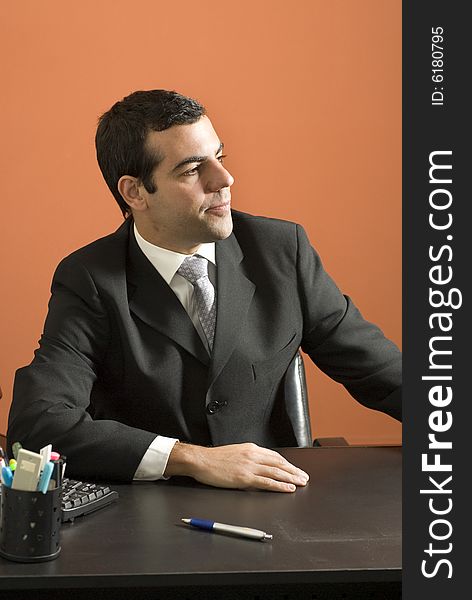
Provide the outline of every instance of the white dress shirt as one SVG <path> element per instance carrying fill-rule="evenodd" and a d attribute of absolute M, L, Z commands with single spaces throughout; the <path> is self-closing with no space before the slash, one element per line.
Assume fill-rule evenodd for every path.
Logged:
<path fill-rule="evenodd" d="M 147 258 L 174 292 L 191 319 L 202 341 L 210 353 L 209 345 L 199 319 L 194 294 L 194 286 L 177 272 L 187 255 L 156 246 L 145 240 L 139 233 L 134 223 L 134 234 L 138 245 Z M 144 455 L 134 475 L 134 480 L 153 480 L 162 479 L 171 452 L 177 439 L 158 435 L 153 441 Z M 215 246 L 214 242 L 199 245 L 198 254 L 209 260 L 209 277 L 214 286 L 216 273 Z"/>

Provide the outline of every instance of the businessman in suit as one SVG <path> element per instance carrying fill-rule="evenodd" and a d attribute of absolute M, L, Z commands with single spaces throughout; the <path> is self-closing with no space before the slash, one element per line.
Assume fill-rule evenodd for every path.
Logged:
<path fill-rule="evenodd" d="M 186 475 L 213 486 L 290 492 L 306 484 L 308 475 L 270 448 L 297 445 L 283 395 L 283 379 L 289 365 L 300 346 L 323 371 L 342 384 L 360 403 L 400 419 L 401 360 L 399 351 L 376 326 L 364 320 L 349 298 L 343 296 L 326 272 L 302 228 L 298 224 L 231 211 L 230 189 L 234 179 L 224 165 L 223 145 L 200 103 L 172 91 L 136 92 L 114 105 L 99 121 L 96 138 L 97 156 L 100 168 L 126 219 L 117 231 L 71 254 L 59 264 L 53 279 L 49 310 L 39 348 L 31 365 L 17 371 L 7 438 L 34 450 L 49 442 L 67 456 L 70 475 L 128 481 Z"/>

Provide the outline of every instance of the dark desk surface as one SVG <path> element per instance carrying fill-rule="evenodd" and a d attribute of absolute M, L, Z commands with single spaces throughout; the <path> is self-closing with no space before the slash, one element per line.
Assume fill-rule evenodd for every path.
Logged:
<path fill-rule="evenodd" d="M 184 480 L 112 486 L 121 494 L 117 503 L 62 527 L 62 551 L 58 559 L 47 563 L 25 564 L 9 562 L 0 558 L 0 589 L 62 588 L 87 588 L 152 587 L 209 584 L 220 585 L 279 584 L 356 581 L 401 581 L 401 449 L 397 447 L 367 448 L 331 448 L 285 449 L 280 452 L 311 475 L 308 486 L 292 494 L 215 489 Z M 181 517 L 197 517 L 262 529 L 274 535 L 272 542 L 260 542 L 204 532 L 180 524 Z"/>

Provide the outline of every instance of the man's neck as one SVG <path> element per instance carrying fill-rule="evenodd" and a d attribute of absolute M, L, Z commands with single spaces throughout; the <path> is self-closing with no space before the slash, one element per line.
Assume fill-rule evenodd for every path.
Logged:
<path fill-rule="evenodd" d="M 197 253 L 201 245 L 199 244 L 192 246 L 183 246 L 164 239 L 153 229 L 135 221 L 136 230 L 145 241 L 157 247 L 172 251 L 180 254 L 191 255 Z"/>

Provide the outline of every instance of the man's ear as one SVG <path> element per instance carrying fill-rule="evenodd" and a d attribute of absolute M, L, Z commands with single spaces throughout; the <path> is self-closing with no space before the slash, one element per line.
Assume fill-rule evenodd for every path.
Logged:
<path fill-rule="evenodd" d="M 142 193 L 142 186 L 137 178 L 125 175 L 118 180 L 118 190 L 121 195 L 130 208 L 136 211 L 144 211 L 148 206 L 145 196 Z"/>

